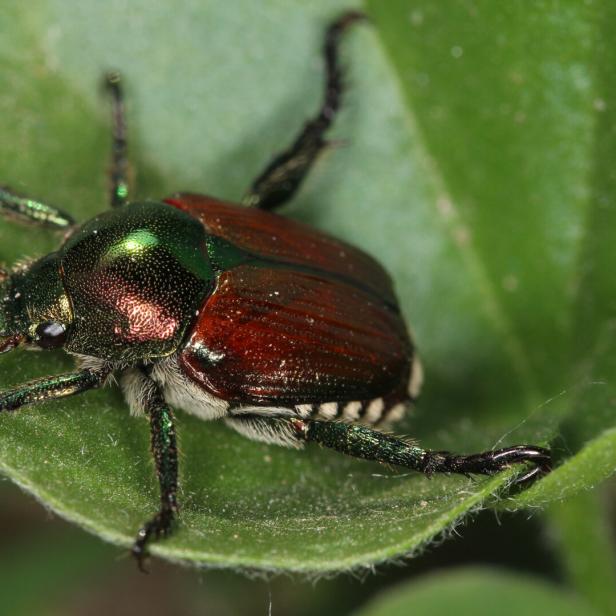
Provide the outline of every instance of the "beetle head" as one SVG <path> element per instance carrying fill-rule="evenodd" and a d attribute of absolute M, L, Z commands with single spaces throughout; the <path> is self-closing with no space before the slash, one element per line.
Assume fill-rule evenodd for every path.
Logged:
<path fill-rule="evenodd" d="M 60 273 L 60 263 L 57 253 L 53 253 L 28 265 L 16 267 L 11 273 L 0 269 L 0 353 L 6 352 L 23 343 L 47 349 L 63 346 L 73 319 L 69 301 L 62 284 Z"/>

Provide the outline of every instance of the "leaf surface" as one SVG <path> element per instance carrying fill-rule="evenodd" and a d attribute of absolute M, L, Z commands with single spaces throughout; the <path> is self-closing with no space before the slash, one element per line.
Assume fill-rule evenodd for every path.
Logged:
<path fill-rule="evenodd" d="M 569 3 L 556 15 L 548 4 L 436 3 L 398 0 L 366 3 L 375 25 L 358 26 L 343 45 L 351 89 L 332 137 L 345 143 L 325 155 L 287 212 L 356 244 L 378 257 L 393 274 L 403 309 L 414 331 L 428 376 L 422 402 L 399 430 L 434 448 L 470 453 L 508 444 L 554 442 L 561 467 L 523 494 L 500 503 L 507 507 L 538 505 L 593 486 L 616 468 L 613 247 L 610 235 L 616 215 L 611 167 L 614 151 L 611 58 L 607 8 Z M 126 82 L 135 198 L 158 198 L 178 190 L 191 190 L 237 200 L 274 152 L 285 146 L 319 102 L 322 72 L 319 52 L 324 25 L 349 4 L 322 0 L 310 3 L 181 1 L 161 6 L 149 2 L 36 0 L 0 9 L 0 114 L 2 183 L 60 206 L 82 220 L 106 208 L 110 114 L 98 86 L 105 69 L 120 68 Z M 510 472 L 494 478 L 424 477 L 383 468 L 313 447 L 299 453 L 249 442 L 221 427 L 178 414 L 181 455 L 181 524 L 176 535 L 152 548 L 160 556 L 208 565 L 323 572 L 368 565 L 417 549 L 487 502 L 510 479 Z M 130 417 L 120 393 L 112 388 L 0 417 L 0 469 L 56 511 L 108 540 L 128 546 L 140 524 L 156 510 L 157 488 L 148 451 L 148 431 L 144 420 Z M 15 352 L 2 358 L 2 387 L 71 368 L 71 360 L 58 353 Z M 52 251 L 61 241 L 42 231 L 1 222 L 1 257 L 7 262 Z"/>

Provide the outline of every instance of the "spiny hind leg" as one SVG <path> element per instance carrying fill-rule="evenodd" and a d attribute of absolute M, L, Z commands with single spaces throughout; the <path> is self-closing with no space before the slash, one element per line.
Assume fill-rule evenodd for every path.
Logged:
<path fill-rule="evenodd" d="M 517 479 L 517 483 L 526 482 L 551 471 L 551 456 L 549 450 L 531 445 L 520 445 L 468 455 L 459 455 L 444 451 L 433 451 L 424 449 L 416 444 L 359 424 L 293 419 L 292 422 L 297 438 L 305 442 L 314 442 L 348 455 L 356 457 L 404 467 L 430 475 L 434 473 L 446 473 L 491 475 L 515 465 L 527 463 L 531 465 L 522 476 Z"/>
<path fill-rule="evenodd" d="M 350 456 L 404 467 L 429 475 L 436 473 L 446 473 L 491 475 L 516 465 L 528 464 L 529 468 L 517 479 L 517 483 L 525 483 L 551 470 L 551 455 L 548 449 L 531 445 L 519 445 L 473 454 L 463 455 L 442 451 L 426 450 L 416 444 L 359 423 L 350 423 L 345 421 L 263 416 L 252 414 L 227 418 L 227 423 L 236 430 L 251 439 L 285 446 L 300 447 L 305 443 L 314 442 Z"/>

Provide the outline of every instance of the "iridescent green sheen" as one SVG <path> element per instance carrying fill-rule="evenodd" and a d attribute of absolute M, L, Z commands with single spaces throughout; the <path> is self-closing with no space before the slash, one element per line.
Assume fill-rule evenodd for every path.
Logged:
<path fill-rule="evenodd" d="M 167 356 L 175 351 L 205 298 L 214 286 L 215 278 L 208 254 L 206 230 L 197 219 L 165 204 L 148 202 L 131 204 L 104 213 L 85 223 L 59 250 L 65 288 L 69 290 L 75 321 L 65 346 L 68 351 L 114 360 L 132 361 Z"/>
<path fill-rule="evenodd" d="M 127 200 L 128 194 L 128 185 L 123 182 L 116 187 L 115 192 L 115 198 L 119 201 L 123 202 Z"/>
<path fill-rule="evenodd" d="M 213 235 L 207 235 L 207 241 L 208 253 L 212 267 L 217 273 L 227 271 L 242 264 L 258 260 L 256 257 L 236 246 L 223 238 Z"/>
<path fill-rule="evenodd" d="M 43 378 L 29 382 L 14 389 L 0 393 L 0 411 L 10 411 L 21 407 L 25 405 L 47 400 L 69 396 L 99 386 L 103 381 L 107 373 L 97 374 L 86 369 L 78 372 L 62 374 Z"/>
<path fill-rule="evenodd" d="M 362 425 L 321 421 L 311 421 L 306 425 L 304 438 L 309 441 L 314 441 L 345 454 L 364 459 L 402 466 L 423 472 L 428 459 L 426 450 L 400 439 Z"/>
<path fill-rule="evenodd" d="M 34 222 L 40 225 L 58 229 L 62 229 L 67 228 L 73 225 L 74 221 L 71 216 L 54 207 L 30 198 L 20 196 L 10 192 L 5 189 L 0 188 L 0 211 L 5 214 L 22 220 Z"/>

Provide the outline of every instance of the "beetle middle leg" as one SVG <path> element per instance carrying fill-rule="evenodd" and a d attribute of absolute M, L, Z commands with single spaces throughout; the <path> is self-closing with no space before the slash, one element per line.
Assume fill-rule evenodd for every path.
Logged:
<path fill-rule="evenodd" d="M 318 113 L 306 123 L 290 147 L 277 155 L 253 182 L 243 201 L 248 205 L 269 210 L 277 208 L 292 198 L 307 175 L 319 154 L 328 145 L 324 135 L 330 127 L 341 105 L 344 88 L 344 78 L 339 56 L 339 44 L 342 35 L 351 24 L 366 18 L 362 12 L 350 11 L 345 13 L 330 25 L 326 32 L 323 50 L 326 68 L 326 76 L 323 100 Z"/>
<path fill-rule="evenodd" d="M 549 450 L 537 446 L 521 445 L 469 455 L 459 455 L 448 452 L 426 450 L 413 443 L 359 424 L 294 419 L 290 421 L 299 439 L 308 442 L 316 442 L 345 454 L 360 458 L 401 466 L 430 475 L 434 473 L 447 473 L 491 475 L 515 465 L 527 463 L 534 465 L 517 479 L 517 483 L 525 483 L 551 470 L 551 456 Z"/>
<path fill-rule="evenodd" d="M 149 419 L 151 436 L 151 447 L 160 489 L 160 505 L 158 513 L 145 523 L 139 531 L 132 548 L 132 552 L 141 570 L 145 572 L 144 561 L 147 556 L 147 545 L 152 540 L 167 536 L 171 533 L 177 510 L 178 465 L 176 436 L 172 409 L 167 404 L 159 387 L 147 374 L 146 369 L 138 369 L 132 375 L 137 381 L 138 394 L 136 397 Z"/>

